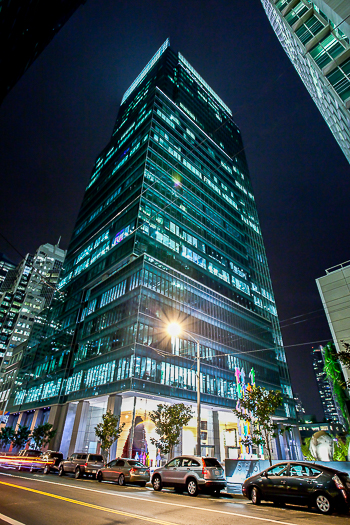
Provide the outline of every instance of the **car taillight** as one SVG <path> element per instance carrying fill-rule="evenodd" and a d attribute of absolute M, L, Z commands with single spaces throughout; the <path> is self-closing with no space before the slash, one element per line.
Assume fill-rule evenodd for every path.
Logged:
<path fill-rule="evenodd" d="M 206 465 L 204 460 L 202 457 L 202 474 L 203 476 L 208 475 L 209 475 L 209 471 L 206 469 Z"/>
<path fill-rule="evenodd" d="M 87 461 L 84 465 L 86 468 L 88 465 Z"/>
<path fill-rule="evenodd" d="M 150 468 L 146 469 L 146 471 L 149 475 L 150 473 L 150 469 L 148 469 Z"/>
<path fill-rule="evenodd" d="M 138 471 L 138 469 L 133 468 L 130 470 L 130 474 L 136 474 Z"/>
<path fill-rule="evenodd" d="M 344 490 L 345 488 L 340 478 L 336 475 L 334 475 L 333 478 L 332 478 L 336 486 L 339 490 Z"/>

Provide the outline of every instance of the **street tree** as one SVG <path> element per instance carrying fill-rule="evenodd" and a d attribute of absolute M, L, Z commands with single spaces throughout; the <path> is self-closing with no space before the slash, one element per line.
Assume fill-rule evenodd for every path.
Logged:
<path fill-rule="evenodd" d="M 337 354 L 340 362 L 347 368 L 349 369 L 350 367 L 350 343 L 343 341 L 345 340 L 340 340 L 340 341 L 342 348 Z"/>
<path fill-rule="evenodd" d="M 151 438 L 151 442 L 165 454 L 170 452 L 170 457 L 172 457 L 174 448 L 179 442 L 180 434 L 183 427 L 188 424 L 193 415 L 191 408 L 181 403 L 172 405 L 158 404 L 156 410 L 150 413 L 150 419 L 155 425 L 156 432 L 159 436 L 159 440 Z"/>
<path fill-rule="evenodd" d="M 41 448 L 47 445 L 53 438 L 56 435 L 57 431 L 56 429 L 53 429 L 53 425 L 49 423 L 45 423 L 37 426 L 33 431 L 31 437 L 34 442 L 35 449 L 41 450 Z"/>
<path fill-rule="evenodd" d="M 270 465 L 272 465 L 272 439 L 290 429 L 290 427 L 279 427 L 277 423 L 272 420 L 273 416 L 282 403 L 282 394 L 278 391 L 268 390 L 259 386 L 253 386 L 251 389 L 246 391 L 242 399 L 239 400 L 239 407 L 233 410 L 234 414 L 240 419 L 251 424 L 251 434 L 245 438 L 241 438 L 241 443 L 245 446 L 255 445 L 258 446 L 262 445 L 264 449 L 267 453 Z"/>
<path fill-rule="evenodd" d="M 0 431 L 0 442 L 2 446 L 4 449 L 13 441 L 15 434 L 15 430 L 11 427 L 2 427 Z"/>
<path fill-rule="evenodd" d="M 19 425 L 19 426 L 15 434 L 12 442 L 14 448 L 18 448 L 20 449 L 24 447 L 29 440 L 30 434 L 30 428 L 24 425 Z"/>
<path fill-rule="evenodd" d="M 120 425 L 120 418 L 108 410 L 102 417 L 102 422 L 95 426 L 95 436 L 99 439 L 101 446 L 102 452 L 106 462 L 107 461 L 110 450 L 111 447 L 120 436 L 125 425 L 125 423 Z"/>

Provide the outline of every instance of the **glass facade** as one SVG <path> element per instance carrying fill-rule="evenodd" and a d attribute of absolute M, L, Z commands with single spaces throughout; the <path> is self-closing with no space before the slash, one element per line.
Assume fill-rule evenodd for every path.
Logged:
<path fill-rule="evenodd" d="M 298 2 L 283 0 L 261 0 L 263 6 L 271 24 L 280 42 L 301 78 L 343 152 L 350 163 L 350 25 L 349 21 L 350 13 L 350 2 L 340 3 L 335 0 L 302 0 Z"/>
<path fill-rule="evenodd" d="M 122 394 L 192 402 L 196 401 L 196 339 L 200 344 L 201 366 L 201 399 L 203 404 L 228 410 L 235 406 L 244 386 L 255 382 L 267 388 L 282 390 L 285 402 L 278 415 L 295 417 L 294 404 L 264 247 L 252 188 L 239 129 L 232 119 L 231 111 L 180 53 L 174 53 L 167 40 L 124 95 L 110 142 L 97 158 L 86 191 L 68 250 L 55 303 L 43 319 L 40 333 L 34 334 L 24 355 L 8 407 L 12 413 L 69 402 L 72 414 L 82 400 Z M 176 320 L 185 329 L 176 339 L 168 336 L 166 326 Z"/>

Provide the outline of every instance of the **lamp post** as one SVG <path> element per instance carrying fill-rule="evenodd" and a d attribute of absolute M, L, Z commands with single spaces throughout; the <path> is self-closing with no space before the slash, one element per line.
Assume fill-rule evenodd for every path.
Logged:
<path fill-rule="evenodd" d="M 200 344 L 198 340 L 189 332 L 182 329 L 178 323 L 171 323 L 168 327 L 168 333 L 173 337 L 178 337 L 180 334 L 182 332 L 190 337 L 194 340 L 196 344 L 197 354 L 197 379 L 196 384 L 197 388 L 197 448 L 197 456 L 201 456 L 201 411 L 200 388 Z"/>

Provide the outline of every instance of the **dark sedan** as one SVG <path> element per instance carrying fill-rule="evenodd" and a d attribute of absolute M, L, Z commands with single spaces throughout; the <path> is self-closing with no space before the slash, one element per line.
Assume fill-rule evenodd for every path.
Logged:
<path fill-rule="evenodd" d="M 346 473 L 327 467 L 313 463 L 283 462 L 275 465 L 258 474 L 247 479 L 242 486 L 243 495 L 251 500 L 253 504 L 258 505 L 261 500 L 306 505 L 310 507 L 316 507 L 321 514 L 331 514 L 334 509 L 348 511 L 350 499 L 350 479 Z"/>
<path fill-rule="evenodd" d="M 144 487 L 150 479 L 150 469 L 137 460 L 129 458 L 118 458 L 108 463 L 106 467 L 99 470 L 97 474 L 97 481 L 112 481 L 116 482 L 120 485 L 124 485 L 127 483 L 137 484 Z"/>

